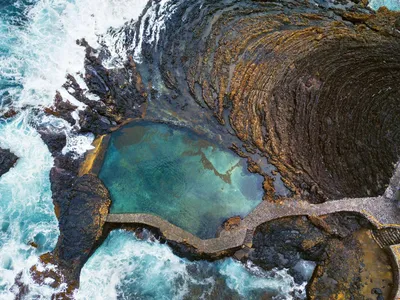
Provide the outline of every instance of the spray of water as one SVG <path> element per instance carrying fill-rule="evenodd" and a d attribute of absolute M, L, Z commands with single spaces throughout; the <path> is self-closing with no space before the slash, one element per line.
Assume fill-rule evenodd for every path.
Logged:
<path fill-rule="evenodd" d="M 12 170 L 0 178 L 0 299 L 13 299 L 12 287 L 18 274 L 22 273 L 21 281 L 30 285 L 30 294 L 27 299 L 39 296 L 48 300 L 54 291 L 32 283 L 28 273 L 31 266 L 37 263 L 39 255 L 53 249 L 58 235 L 58 228 L 52 205 L 49 177 L 49 172 L 53 164 L 52 158 L 46 146 L 32 126 L 32 122 L 51 123 L 51 126 L 67 132 L 67 146 L 64 152 L 72 151 L 79 155 L 85 152 L 90 146 L 93 136 L 77 135 L 70 133 L 71 127 L 63 121 L 49 118 L 38 120 L 34 118 L 31 108 L 52 105 L 55 94 L 57 90 L 69 100 L 75 101 L 62 87 L 68 74 L 74 74 L 78 79 L 83 77 L 84 49 L 76 45 L 76 39 L 85 38 L 92 46 L 97 47 L 98 35 L 107 31 L 110 26 L 119 27 L 132 18 L 137 18 L 146 4 L 147 0 L 41 0 L 31 1 L 27 7 L 27 1 L 17 0 L 12 6 L 22 9 L 23 13 L 9 18 L 0 18 L 0 94 L 0 108 L 12 106 L 22 111 L 17 118 L 0 124 L 0 147 L 9 149 L 20 158 Z M 79 80 L 81 87 L 85 88 L 83 80 Z"/>
<path fill-rule="evenodd" d="M 203 261 L 193 262 L 177 257 L 168 246 L 148 240 L 140 240 L 132 233 L 119 230 L 111 233 L 102 246 L 90 259 L 82 270 L 80 288 L 75 294 L 75 298 L 80 300 L 125 299 L 186 299 L 190 298 L 211 299 L 217 295 L 227 298 L 256 299 L 266 291 L 277 294 L 280 299 L 304 299 L 304 285 L 296 284 L 286 270 L 275 270 L 267 272 L 251 264 L 245 265 L 231 259 L 227 259 L 213 263 Z M 225 284 L 220 286 L 217 282 Z"/>
<path fill-rule="evenodd" d="M 377 10 L 381 7 L 385 5 L 388 9 L 396 11 L 400 11 L 400 0 L 371 0 L 369 3 L 369 5 L 372 9 Z"/>

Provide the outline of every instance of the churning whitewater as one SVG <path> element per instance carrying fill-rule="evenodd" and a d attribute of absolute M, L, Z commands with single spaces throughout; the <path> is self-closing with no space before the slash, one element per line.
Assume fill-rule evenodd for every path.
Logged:
<path fill-rule="evenodd" d="M 37 263 L 40 255 L 53 249 L 58 236 L 58 227 L 51 196 L 49 174 L 53 161 L 49 151 L 32 125 L 36 123 L 48 124 L 51 129 L 68 132 L 68 143 L 65 151 L 72 151 L 79 155 L 84 153 L 89 147 L 93 139 L 89 136 L 75 136 L 66 122 L 46 117 L 35 116 L 32 112 L 35 108 L 52 104 L 56 90 L 65 95 L 62 87 L 66 74 L 83 74 L 84 49 L 76 45 L 76 38 L 84 38 L 95 46 L 99 35 L 112 26 L 120 26 L 126 21 L 137 17 L 145 6 L 146 1 L 118 1 L 86 0 L 82 1 L 52 0 L 35 1 L 7 0 L 0 3 L 0 110 L 25 108 L 19 116 L 10 121 L 0 121 L 0 147 L 9 149 L 20 158 L 16 166 L 0 179 L 0 299 L 11 299 L 15 298 L 13 287 L 16 278 L 30 286 L 29 298 L 41 297 L 45 299 L 50 298 L 53 292 L 31 282 L 28 273 L 30 267 Z M 78 82 L 84 87 L 84 80 Z M 38 248 L 30 246 L 34 242 Z"/>
<path fill-rule="evenodd" d="M 49 178 L 49 172 L 53 164 L 53 160 L 47 148 L 34 128 L 35 123 L 46 124 L 51 130 L 68 132 L 65 150 L 81 155 L 89 148 L 93 138 L 89 136 L 75 136 L 69 124 L 58 119 L 32 113 L 37 108 L 51 105 L 57 90 L 81 109 L 84 105 L 72 98 L 62 86 L 65 82 L 67 74 L 73 74 L 83 89 L 86 83 L 80 79 L 84 74 L 84 49 L 76 44 L 76 40 L 84 38 L 94 47 L 108 47 L 111 54 L 108 67 L 123 60 L 123 48 L 116 29 L 126 22 L 137 19 L 148 2 L 144 0 L 41 0 L 37 1 L 9 0 L 1 3 L 0 34 L 0 107 L 3 112 L 11 108 L 23 111 L 16 118 L 0 123 L 0 147 L 9 149 L 20 158 L 16 166 L 9 172 L 0 178 L 0 299 L 14 299 L 16 291 L 16 277 L 20 282 L 31 286 L 27 299 L 49 299 L 55 291 L 34 284 L 29 275 L 29 268 L 38 263 L 38 257 L 54 248 L 58 235 L 58 226 L 53 207 Z M 204 297 L 211 293 L 217 277 L 223 278 L 229 288 L 242 297 L 265 290 L 277 290 L 285 297 L 295 290 L 302 291 L 302 286 L 297 286 L 285 270 L 269 274 L 244 266 L 232 260 L 227 260 L 214 265 L 210 263 L 193 263 L 175 256 L 168 247 L 157 242 L 139 241 L 133 235 L 122 231 L 113 233 L 87 264 L 82 272 L 81 287 L 76 295 L 77 299 L 157 298 L 182 299 L 192 286 L 204 288 Z M 153 30 L 141 31 L 147 37 L 147 42 L 157 42 L 157 34 L 162 28 L 162 21 L 168 14 L 161 13 L 160 9 L 170 13 L 174 8 L 162 0 L 159 10 L 149 9 L 145 17 L 154 23 Z M 134 58 L 140 60 L 141 41 L 137 39 Z M 244 278 L 250 283 L 246 288 L 238 282 Z M 191 272 L 190 268 L 198 268 L 200 272 Z"/>
<path fill-rule="evenodd" d="M 55 291 L 48 287 L 36 285 L 29 276 L 29 269 L 39 261 L 39 255 L 53 250 L 59 233 L 51 195 L 49 175 L 53 160 L 48 149 L 34 128 L 36 124 L 46 125 L 50 130 L 67 133 L 67 145 L 63 151 L 81 155 L 92 147 L 93 135 L 75 135 L 73 128 L 65 121 L 37 113 L 36 109 L 52 105 L 56 91 L 83 110 L 84 105 L 75 99 L 62 87 L 68 74 L 73 74 L 82 88 L 86 89 L 83 79 L 85 50 L 76 44 L 76 40 L 84 38 L 93 48 L 107 48 L 110 54 L 106 63 L 109 68 L 120 65 L 125 59 L 127 50 L 133 54 L 136 61 L 141 62 L 142 42 L 157 44 L 159 33 L 164 29 L 163 22 L 174 10 L 179 1 L 169 0 L 156 1 L 144 14 L 140 24 L 140 36 L 136 36 L 129 49 L 125 47 L 124 32 L 117 29 L 125 24 L 137 21 L 147 4 L 147 0 L 1 0 L 0 8 L 0 112 L 6 112 L 12 108 L 20 113 L 12 119 L 0 121 L 0 148 L 9 149 L 19 157 L 17 165 L 0 178 L 0 299 L 14 299 L 16 292 L 16 280 L 31 287 L 25 299 L 49 299 Z M 174 255 L 168 246 L 158 242 L 148 233 L 146 239 L 139 239 L 132 232 L 114 231 L 86 264 L 82 271 L 80 288 L 75 294 L 76 299 L 185 299 L 189 294 L 201 298 L 212 298 L 215 292 L 227 297 L 247 299 L 257 298 L 263 293 L 269 293 L 277 299 L 295 299 L 304 298 L 305 283 L 298 285 L 285 269 L 266 272 L 250 264 L 244 265 L 232 259 L 227 259 L 216 262 L 192 262 Z M 382 4 L 382 0 L 372 2 L 373 9 Z M 397 8 L 393 1 L 388 1 L 393 9 Z M 309 267 L 305 263 L 304 272 L 309 273 Z M 86 95 L 91 99 L 96 99 L 95 95 Z M 145 21 L 152 26 L 144 26 Z"/>

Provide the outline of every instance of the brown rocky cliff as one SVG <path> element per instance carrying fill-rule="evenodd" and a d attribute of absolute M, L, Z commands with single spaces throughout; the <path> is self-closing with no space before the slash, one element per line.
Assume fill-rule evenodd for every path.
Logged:
<path fill-rule="evenodd" d="M 19 158 L 7 149 L 1 149 L 0 147 L 0 177 L 4 174 L 6 173 L 14 166 L 18 159 Z"/>
<path fill-rule="evenodd" d="M 149 78 L 161 76 L 166 89 L 159 89 L 158 96 L 152 99 L 155 107 L 188 110 L 195 104 L 208 108 L 221 124 L 231 125 L 237 135 L 248 148 L 256 148 L 269 157 L 270 161 L 277 166 L 286 184 L 295 192 L 316 203 L 332 198 L 375 196 L 383 193 L 393 172 L 393 165 L 399 158 L 399 145 L 397 120 L 400 116 L 400 92 L 396 84 L 400 74 L 400 32 L 396 28 L 400 14 L 383 9 L 374 12 L 363 5 L 348 1 L 348 10 L 335 2 L 328 7 L 300 1 L 233 1 L 228 5 L 215 2 L 202 6 L 202 19 L 195 14 L 196 1 L 186 1 L 177 8 L 177 12 L 167 22 L 156 51 L 149 46 L 144 49 L 146 56 L 140 69 L 152 74 Z M 193 123 L 206 123 L 201 117 L 187 121 Z M 182 14 L 187 19 L 184 23 L 177 21 Z M 147 57 L 153 68 L 147 68 Z M 186 119 L 183 111 L 179 120 Z M 154 85 L 153 94 L 158 89 Z"/>

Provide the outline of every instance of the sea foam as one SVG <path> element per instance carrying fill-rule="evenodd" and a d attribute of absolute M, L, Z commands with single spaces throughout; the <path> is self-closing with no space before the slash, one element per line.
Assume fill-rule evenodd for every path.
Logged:
<path fill-rule="evenodd" d="M 396 11 L 400 11 L 400 0 L 371 0 L 369 3 L 369 5 L 372 9 L 377 10 L 381 7 L 385 5 L 388 9 Z"/>
<path fill-rule="evenodd" d="M 49 300 L 54 290 L 34 284 L 29 275 L 29 268 L 38 262 L 38 256 L 53 249 L 58 236 L 58 226 L 52 202 L 49 178 L 49 172 L 53 164 L 53 160 L 47 148 L 31 123 L 46 123 L 56 130 L 64 130 L 67 134 L 67 145 L 63 152 L 73 151 L 76 155 L 82 154 L 91 147 L 93 135 L 78 135 L 71 132 L 71 127 L 64 121 L 50 117 L 36 118 L 31 108 L 51 106 L 57 90 L 72 102 L 76 101 L 62 87 L 68 74 L 74 75 L 84 89 L 84 49 L 76 44 L 77 39 L 85 38 L 92 46 L 98 47 L 98 35 L 106 32 L 110 26 L 120 26 L 132 18 L 136 19 L 148 1 L 142 0 L 56 0 L 20 1 L 16 0 L 13 8 L 21 9 L 23 17 L 2 15 L 0 19 L 0 31 L 2 38 L 0 42 L 0 107 L 4 110 L 11 106 L 21 111 L 15 119 L 0 123 L 0 147 L 9 149 L 19 157 L 16 166 L 0 178 L 0 299 L 14 299 L 13 288 L 16 276 L 21 273 L 21 281 L 30 286 L 30 292 L 26 299 L 38 297 Z M 29 244 L 37 244 L 37 249 Z"/>
<path fill-rule="evenodd" d="M 186 259 L 177 257 L 167 245 L 161 244 L 150 237 L 144 240 L 138 239 L 133 233 L 121 230 L 112 232 L 104 243 L 90 259 L 82 270 L 80 288 L 75 294 L 75 298 L 81 300 L 95 299 L 97 300 L 130 299 L 215 299 L 217 294 L 221 299 L 258 299 L 266 292 L 276 296 L 272 299 L 300 299 L 305 298 L 304 288 L 306 283 L 297 285 L 285 269 L 279 270 L 265 271 L 249 263 L 245 265 L 230 258 L 213 263 L 205 261 L 192 262 Z"/>

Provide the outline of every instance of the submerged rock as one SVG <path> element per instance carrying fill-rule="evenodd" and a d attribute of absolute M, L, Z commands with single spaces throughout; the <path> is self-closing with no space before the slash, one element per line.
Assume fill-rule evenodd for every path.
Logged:
<path fill-rule="evenodd" d="M 242 220 L 240 216 L 234 216 L 236 217 L 232 217 L 225 221 L 222 226 L 223 226 L 223 229 L 227 231 L 237 228 L 240 224 Z"/>
<path fill-rule="evenodd" d="M 0 177 L 4 174 L 6 173 L 14 166 L 18 159 L 19 158 L 7 149 L 4 149 L 0 148 Z"/>

